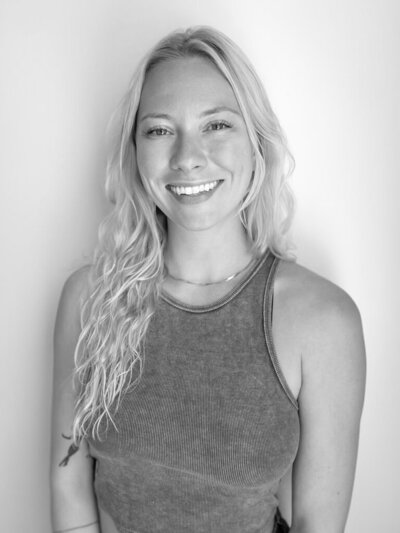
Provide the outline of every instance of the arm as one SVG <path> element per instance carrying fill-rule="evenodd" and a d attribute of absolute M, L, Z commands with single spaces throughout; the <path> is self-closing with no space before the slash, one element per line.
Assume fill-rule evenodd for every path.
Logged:
<path fill-rule="evenodd" d="M 365 381 L 365 353 L 360 316 L 352 300 L 340 289 L 331 284 L 308 315 L 303 327 L 304 334 L 301 347 L 302 382 L 299 397 L 301 432 L 300 445 L 293 472 L 293 509 L 291 533 L 343 533 L 350 504 L 355 471 L 358 443 L 360 418 L 363 404 Z"/>
<path fill-rule="evenodd" d="M 74 367 L 74 351 L 80 332 L 80 302 L 85 290 L 87 275 L 87 271 L 83 269 L 74 274 L 67 280 L 62 293 L 57 314 L 54 337 L 53 407 L 52 420 L 52 450 L 51 465 L 52 523 L 54 532 L 93 533 L 100 533 L 96 501 L 93 488 L 93 462 L 89 455 L 87 443 L 83 440 L 78 448 L 74 447 L 70 438 L 74 409 L 74 396 L 72 384 L 72 378 Z"/>

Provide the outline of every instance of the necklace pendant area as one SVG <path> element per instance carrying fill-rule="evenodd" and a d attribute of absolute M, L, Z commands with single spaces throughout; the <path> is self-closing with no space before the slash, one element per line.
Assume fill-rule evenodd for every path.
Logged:
<path fill-rule="evenodd" d="M 166 266 L 165 267 L 165 272 L 167 276 L 175 281 L 182 282 L 190 285 L 201 286 L 207 286 L 220 284 L 231 281 L 248 269 L 252 265 L 256 258 L 252 258 L 248 264 L 243 268 L 235 273 L 231 275 L 226 278 L 216 281 L 212 282 L 196 282 L 173 276 L 174 275 L 170 274 Z"/>

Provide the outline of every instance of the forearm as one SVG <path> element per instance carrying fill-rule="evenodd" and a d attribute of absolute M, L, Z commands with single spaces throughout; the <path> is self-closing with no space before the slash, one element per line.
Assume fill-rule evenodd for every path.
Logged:
<path fill-rule="evenodd" d="M 71 486 L 56 490 L 53 486 L 52 495 L 52 519 L 53 533 L 101 533 L 101 531 L 98 514 L 97 503 L 92 489 L 89 487 L 85 490 L 80 486 L 76 487 Z"/>
<path fill-rule="evenodd" d="M 309 525 L 305 524 L 299 525 L 292 524 L 289 530 L 289 533 L 321 533 L 322 530 L 325 533 L 344 533 L 344 529 L 333 526 L 333 528 L 325 527 L 321 527 L 321 525 L 316 526 L 314 525 Z"/>
<path fill-rule="evenodd" d="M 73 527 L 63 529 L 59 529 L 53 530 L 53 533 L 101 533 L 101 531 L 100 526 L 98 521 L 94 522 L 80 525 Z"/>

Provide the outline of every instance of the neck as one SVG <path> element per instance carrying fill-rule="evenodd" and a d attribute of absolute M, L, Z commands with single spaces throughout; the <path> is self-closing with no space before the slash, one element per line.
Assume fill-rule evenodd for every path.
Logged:
<path fill-rule="evenodd" d="M 165 262 L 169 272 L 172 276 L 197 283 L 210 283 L 219 281 L 241 270 L 251 261 L 253 254 L 249 240 L 239 218 L 234 225 L 214 227 L 208 230 L 196 231 L 189 231 L 171 224 L 168 225 L 168 236 L 165 253 Z"/>

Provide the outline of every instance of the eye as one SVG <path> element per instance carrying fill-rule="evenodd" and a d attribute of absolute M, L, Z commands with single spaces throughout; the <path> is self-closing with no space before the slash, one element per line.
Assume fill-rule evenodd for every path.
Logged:
<path fill-rule="evenodd" d="M 153 127 L 147 130 L 146 133 L 147 136 L 164 136 L 169 134 L 169 131 L 163 127 L 157 126 L 158 127 Z"/>
<path fill-rule="evenodd" d="M 218 131 L 231 128 L 232 126 L 228 122 L 221 120 L 210 123 L 206 128 L 212 131 Z"/>

